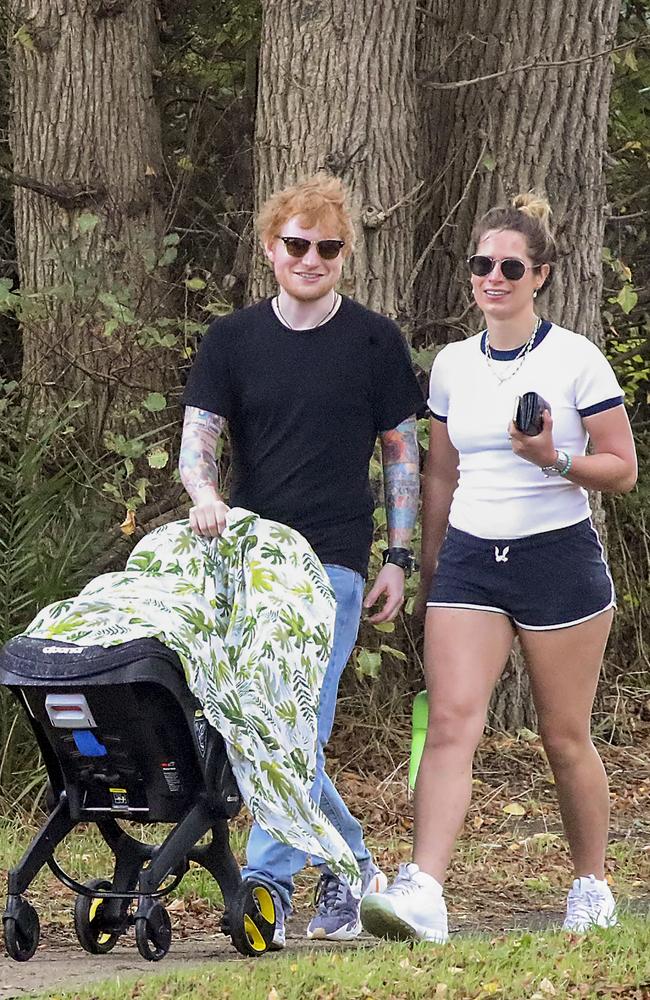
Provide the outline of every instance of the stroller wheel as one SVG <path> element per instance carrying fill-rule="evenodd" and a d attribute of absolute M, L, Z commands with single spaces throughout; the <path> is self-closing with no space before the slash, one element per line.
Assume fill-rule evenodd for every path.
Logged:
<path fill-rule="evenodd" d="M 276 920 L 275 904 L 271 893 L 265 885 L 250 879 L 245 879 L 231 903 L 229 909 L 229 931 L 234 945 L 239 952 L 247 956 L 256 957 L 266 952 L 272 943 Z"/>
<path fill-rule="evenodd" d="M 166 955 L 169 950 L 171 942 L 171 922 L 168 912 L 160 903 L 153 903 L 145 917 L 136 917 L 135 924 L 136 941 L 138 949 L 142 957 L 150 961 L 159 961 Z"/>
<path fill-rule="evenodd" d="M 38 945 L 40 934 L 40 926 L 37 912 L 30 903 L 19 897 L 10 897 L 10 901 L 6 912 L 3 918 L 5 943 L 6 951 L 11 958 L 20 962 L 28 961 L 34 954 Z"/>
<path fill-rule="evenodd" d="M 82 948 L 92 954 L 104 954 L 109 952 L 118 940 L 120 934 L 106 928 L 103 923 L 104 909 L 104 900 L 100 897 L 89 897 L 78 895 L 75 901 L 74 912 L 74 924 L 77 937 Z M 83 884 L 89 889 L 111 891 L 112 883 L 106 880 L 92 879 Z"/>

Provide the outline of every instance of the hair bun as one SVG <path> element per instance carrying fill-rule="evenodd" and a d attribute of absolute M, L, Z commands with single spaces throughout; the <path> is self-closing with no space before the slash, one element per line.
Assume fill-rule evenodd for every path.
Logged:
<path fill-rule="evenodd" d="M 539 221 L 548 230 L 551 213 L 550 205 L 546 197 L 535 192 L 531 192 L 519 194 L 512 199 L 512 207 Z"/>

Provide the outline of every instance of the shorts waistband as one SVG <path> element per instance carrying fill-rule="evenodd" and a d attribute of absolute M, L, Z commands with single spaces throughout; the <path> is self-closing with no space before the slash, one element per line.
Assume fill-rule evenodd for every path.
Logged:
<path fill-rule="evenodd" d="M 502 546 L 506 545 L 515 546 L 524 544 L 528 547 L 534 547 L 540 545 L 545 545 L 560 540 L 569 533 L 586 528 L 595 531 L 590 516 L 572 524 L 559 528 L 524 536 L 520 536 L 512 538 L 505 537 L 497 538 L 487 538 L 476 536 L 450 525 L 448 527 L 448 533 L 460 540 L 464 540 L 475 545 L 485 545 L 490 547 L 496 545 Z"/>

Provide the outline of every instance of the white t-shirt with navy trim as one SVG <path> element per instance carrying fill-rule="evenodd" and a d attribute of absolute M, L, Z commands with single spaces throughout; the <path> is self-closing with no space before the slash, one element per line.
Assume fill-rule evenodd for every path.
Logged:
<path fill-rule="evenodd" d="M 589 440 L 581 419 L 624 403 L 624 396 L 611 366 L 598 347 L 585 337 L 545 321 L 539 329 L 534 345 L 514 376 L 500 384 L 488 364 L 485 352 L 485 333 L 445 346 L 435 358 L 430 379 L 429 407 L 435 418 L 446 422 L 450 439 L 459 454 L 459 481 L 450 507 L 449 523 L 456 528 L 482 538 L 503 539 L 522 537 L 575 524 L 591 514 L 586 490 L 560 476 L 546 478 L 540 468 L 513 454 L 508 432 L 516 397 L 535 390 L 551 405 L 554 445 L 574 456 L 584 454 Z M 504 375 L 515 366 L 519 351 L 498 351 L 491 348 L 493 363 Z"/>

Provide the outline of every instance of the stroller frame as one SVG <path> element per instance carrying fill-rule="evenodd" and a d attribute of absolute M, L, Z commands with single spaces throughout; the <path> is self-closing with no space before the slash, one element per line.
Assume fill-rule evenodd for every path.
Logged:
<path fill-rule="evenodd" d="M 273 896 L 261 882 L 243 879 L 229 843 L 228 820 L 241 809 L 241 799 L 220 734 L 207 723 L 200 706 L 187 687 L 178 657 L 155 639 L 137 640 L 114 647 L 76 647 L 68 643 L 17 637 L 0 651 L 0 683 L 9 687 L 26 710 L 45 762 L 49 781 L 47 800 L 50 814 L 16 866 L 9 873 L 7 903 L 2 917 L 7 953 L 17 961 L 26 961 L 34 955 L 41 931 L 36 910 L 22 895 L 45 864 L 77 897 L 74 910 L 75 931 L 82 948 L 94 954 L 108 953 L 129 926 L 134 925 L 138 950 L 146 960 L 159 961 L 171 945 L 171 919 L 159 899 L 178 885 L 193 861 L 213 875 L 222 892 L 225 910 L 221 928 L 242 954 L 258 956 L 268 949 L 276 926 Z M 111 879 L 93 879 L 82 885 L 65 873 L 53 857 L 57 847 L 79 822 L 94 823 L 115 857 Z M 160 845 L 150 845 L 137 840 L 119 825 L 120 817 L 145 823 L 170 822 L 175 824 Z M 141 718 L 141 706 L 153 703 L 156 723 Z M 198 841 L 211 832 L 211 840 L 202 846 Z M 137 760 L 140 743 L 145 751 Z M 169 746 L 176 752 L 170 762 Z M 184 744 L 173 742 L 179 734 Z"/>

